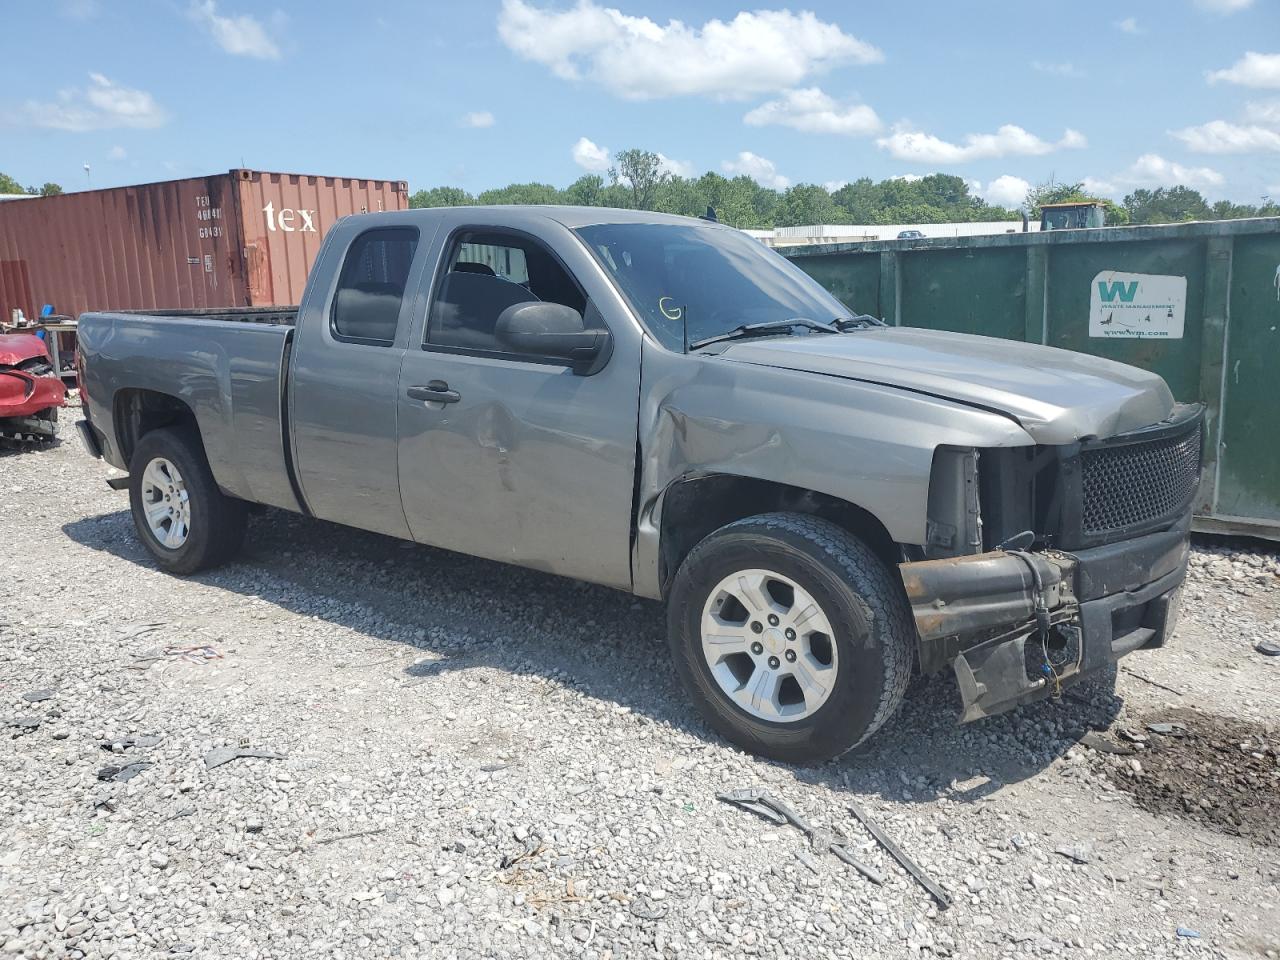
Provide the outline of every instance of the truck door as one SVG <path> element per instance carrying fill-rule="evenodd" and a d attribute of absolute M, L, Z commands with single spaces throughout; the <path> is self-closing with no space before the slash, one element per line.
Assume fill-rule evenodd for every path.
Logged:
<path fill-rule="evenodd" d="M 424 543 L 628 589 L 639 386 L 639 339 L 613 329 L 613 353 L 601 370 L 582 376 L 560 361 L 536 361 L 508 351 L 494 336 L 496 318 L 508 305 L 535 300 L 553 301 L 578 309 L 589 328 L 607 329 L 600 302 L 621 303 L 593 260 L 567 229 L 541 217 L 523 232 L 483 224 L 441 230 L 440 251 L 424 326 L 406 352 L 399 383 L 400 487 L 406 516 L 414 538 Z"/>
<path fill-rule="evenodd" d="M 403 538 L 411 537 L 400 502 L 397 472 L 397 383 L 413 311 L 405 294 L 432 241 L 413 225 L 368 225 L 362 216 L 333 228 L 331 256 L 341 258 L 341 266 L 335 271 L 315 270 L 312 282 L 331 281 L 327 290 L 309 289 L 298 323 L 290 373 L 288 411 L 291 422 L 296 474 L 308 507 L 318 517 Z"/>

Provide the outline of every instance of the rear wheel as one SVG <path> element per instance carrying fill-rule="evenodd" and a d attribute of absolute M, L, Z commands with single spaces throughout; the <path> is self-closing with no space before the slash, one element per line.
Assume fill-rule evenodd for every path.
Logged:
<path fill-rule="evenodd" d="M 175 574 L 189 574 L 225 563 L 234 556 L 242 544 L 246 526 L 246 503 L 223 494 L 217 487 L 198 439 L 188 430 L 166 428 L 146 433 L 138 443 L 130 464 L 130 503 L 135 526 L 144 544 L 163 569 Z"/>
<path fill-rule="evenodd" d="M 780 513 L 749 518 L 723 527 L 698 544 L 681 565 L 671 589 L 668 631 L 676 666 L 690 695 L 717 731 L 746 750 L 789 762 L 816 763 L 839 755 L 871 736 L 897 709 L 909 680 L 916 635 L 904 592 L 893 571 L 864 543 L 833 523 L 807 515 Z"/>

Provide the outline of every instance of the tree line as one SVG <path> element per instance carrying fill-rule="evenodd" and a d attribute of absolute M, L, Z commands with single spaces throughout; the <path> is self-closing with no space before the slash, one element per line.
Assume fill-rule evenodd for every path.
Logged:
<path fill-rule="evenodd" d="M 876 182 L 866 176 L 831 189 L 819 184 L 802 183 L 780 190 L 763 186 L 747 175 L 727 177 L 710 171 L 697 177 L 682 177 L 666 169 L 659 154 L 633 148 L 620 153 L 606 175 L 586 174 L 563 189 L 542 182 L 516 183 L 474 194 L 457 187 L 445 186 L 419 190 L 410 196 L 410 207 L 507 204 L 567 204 L 635 209 L 695 216 L 714 208 L 720 221 L 743 229 L 824 224 L 917 224 L 984 221 L 1019 221 L 1024 210 L 1032 220 L 1039 221 L 1041 204 L 1091 199 L 1083 184 L 1051 181 L 1033 186 L 1020 207 L 1012 209 L 992 204 L 973 194 L 968 183 L 958 175 L 936 174 L 915 179 L 892 178 Z M 1108 224 L 1149 224 L 1280 215 L 1280 205 L 1270 199 L 1259 207 L 1220 201 L 1211 204 L 1196 190 L 1183 186 L 1135 190 L 1118 203 L 1104 198 Z"/>
<path fill-rule="evenodd" d="M 410 207 L 507 204 L 566 204 L 634 209 L 698 216 L 712 206 L 721 221 L 743 229 L 824 224 L 912 224 L 1020 220 L 1023 211 L 1038 222 L 1042 204 L 1094 199 L 1081 183 L 1044 182 L 1031 188 L 1021 206 L 1013 209 L 991 204 L 973 194 L 968 183 L 957 175 L 935 174 L 916 179 L 892 178 L 875 182 L 866 176 L 832 189 L 822 185 L 802 183 L 779 190 L 763 186 L 747 175 L 728 177 L 709 171 L 698 177 L 681 177 L 666 169 L 659 154 L 637 149 L 622 151 L 606 175 L 586 174 L 562 190 L 543 182 L 518 183 L 473 194 L 450 185 L 416 191 L 410 198 Z M 1280 216 L 1280 202 L 1269 199 L 1256 206 L 1222 200 L 1210 203 L 1197 190 L 1184 186 L 1136 189 L 1120 202 L 1103 199 L 1109 225 L 1167 223 Z M 0 194 L 59 195 L 64 190 L 57 182 L 28 187 L 0 171 Z"/>
<path fill-rule="evenodd" d="M 40 187 L 32 186 L 24 187 L 14 178 L 0 171 L 0 195 L 9 194 L 25 194 L 33 196 L 52 196 L 62 194 L 64 189 L 57 183 L 47 182 Z"/>

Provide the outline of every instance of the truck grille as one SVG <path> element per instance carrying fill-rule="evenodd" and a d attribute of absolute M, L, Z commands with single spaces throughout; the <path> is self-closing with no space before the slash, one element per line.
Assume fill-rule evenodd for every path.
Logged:
<path fill-rule="evenodd" d="M 1081 451 L 1082 488 L 1081 531 L 1091 539 L 1125 531 L 1175 516 L 1184 510 L 1195 493 L 1200 472 L 1201 426 L 1198 416 L 1185 432 L 1143 441 L 1105 445 Z"/>

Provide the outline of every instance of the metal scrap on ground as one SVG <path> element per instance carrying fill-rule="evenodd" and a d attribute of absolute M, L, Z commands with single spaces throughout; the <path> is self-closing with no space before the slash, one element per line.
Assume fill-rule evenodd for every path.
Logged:
<path fill-rule="evenodd" d="M 135 762 L 121 766 L 107 766 L 100 769 L 97 774 L 97 778 L 102 781 L 127 782 L 154 765 L 149 762 Z"/>
<path fill-rule="evenodd" d="M 905 868 L 936 901 L 942 909 L 947 909 L 952 903 L 950 896 L 936 883 L 890 838 L 879 828 L 857 804 L 849 802 L 849 810 L 863 825 L 872 836 Z"/>
<path fill-rule="evenodd" d="M 812 847 L 820 852 L 830 852 L 843 862 L 852 867 L 874 884 L 881 885 L 884 881 L 880 873 L 857 859 L 848 850 L 849 840 L 843 834 L 817 830 L 787 804 L 773 797 L 766 792 L 752 789 L 736 789 L 732 791 L 717 793 L 717 799 L 751 812 L 771 823 L 779 826 L 789 823 L 802 831 L 808 838 Z M 803 864 L 816 873 L 816 865 L 800 853 L 796 856 Z"/>
<path fill-rule="evenodd" d="M 287 755 L 271 751 L 259 750 L 225 746 L 213 748 L 204 755 L 204 760 L 207 769 L 212 769 L 237 759 L 244 758 L 255 758 L 275 760 L 287 759 Z"/>

